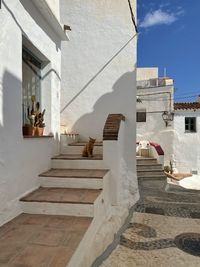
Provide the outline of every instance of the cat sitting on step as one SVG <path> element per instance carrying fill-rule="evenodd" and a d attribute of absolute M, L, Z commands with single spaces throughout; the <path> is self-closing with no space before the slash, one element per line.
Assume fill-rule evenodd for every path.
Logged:
<path fill-rule="evenodd" d="M 97 139 L 94 139 L 90 137 L 89 136 L 89 141 L 85 146 L 82 153 L 82 157 L 93 157 L 93 152 L 94 144 L 96 140 Z"/>

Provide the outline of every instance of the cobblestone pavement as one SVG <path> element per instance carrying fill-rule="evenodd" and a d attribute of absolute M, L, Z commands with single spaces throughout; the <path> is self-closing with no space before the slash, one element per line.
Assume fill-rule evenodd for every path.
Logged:
<path fill-rule="evenodd" d="M 136 206 L 136 211 L 146 213 L 150 213 L 170 216 L 174 216 L 190 218 L 200 218 L 200 191 L 196 190 L 181 190 L 166 191 L 166 182 L 161 180 L 153 181 L 148 181 L 142 180 L 144 181 L 140 181 L 140 199 Z"/>
<path fill-rule="evenodd" d="M 107 259 L 102 263 L 101 267 L 132 267 L 136 266 L 155 267 L 200 267 L 200 192 L 191 190 L 180 190 L 171 192 L 165 190 L 166 186 L 165 181 L 140 181 L 140 199 L 136 206 L 136 210 L 127 229 L 120 238 L 120 243 Z"/>

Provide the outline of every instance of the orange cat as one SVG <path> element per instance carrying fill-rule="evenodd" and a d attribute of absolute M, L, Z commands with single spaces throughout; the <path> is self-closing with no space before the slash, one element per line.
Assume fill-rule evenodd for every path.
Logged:
<path fill-rule="evenodd" d="M 89 136 L 89 141 L 85 146 L 83 150 L 82 155 L 84 157 L 93 157 L 93 152 L 94 144 L 96 140 L 97 139 L 94 139 L 90 137 Z"/>

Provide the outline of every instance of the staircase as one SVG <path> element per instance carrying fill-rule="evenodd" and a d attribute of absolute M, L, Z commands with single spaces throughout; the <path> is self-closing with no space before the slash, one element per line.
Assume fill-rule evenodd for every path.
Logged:
<path fill-rule="evenodd" d="M 77 142 L 66 146 L 61 146 L 61 154 L 52 158 L 51 163 L 52 168 L 49 170 L 44 172 L 39 175 L 40 187 L 27 195 L 20 199 L 21 206 L 24 213 L 33 214 L 41 214 L 58 216 L 58 215 L 74 217 L 81 221 L 84 217 L 91 218 L 90 226 L 86 229 L 81 241 L 79 234 L 77 237 L 77 244 L 74 248 L 74 258 L 73 265 L 67 265 L 67 264 L 71 259 L 69 258 L 65 265 L 70 266 L 80 266 L 74 262 L 79 258 L 79 253 L 83 253 L 84 247 L 87 247 L 92 235 L 99 224 L 106 215 L 107 209 L 110 206 L 108 194 L 103 189 L 107 182 L 109 175 L 109 170 L 106 169 L 103 162 L 102 147 L 102 142 L 97 142 L 94 147 L 94 158 L 83 158 L 81 155 L 85 142 Z M 73 226 L 72 228 L 72 234 L 74 234 Z M 77 247 L 80 247 L 78 252 Z M 71 234 L 69 230 L 69 236 Z"/>
<path fill-rule="evenodd" d="M 159 164 L 155 158 L 143 157 L 137 157 L 137 172 L 138 180 L 152 180 L 150 179 L 157 180 L 161 180 L 166 179 L 166 175 L 164 173 L 163 169 L 162 164 Z"/>

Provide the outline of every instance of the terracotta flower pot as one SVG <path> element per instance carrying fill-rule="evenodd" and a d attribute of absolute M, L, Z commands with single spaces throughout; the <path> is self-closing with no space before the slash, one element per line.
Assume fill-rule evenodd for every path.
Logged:
<path fill-rule="evenodd" d="M 35 128 L 35 136 L 43 136 L 44 128 L 36 127 Z"/>
<path fill-rule="evenodd" d="M 26 136 L 34 136 L 35 134 L 35 127 L 33 127 L 29 125 L 25 125 L 24 127 L 23 125 L 23 135 Z"/>

